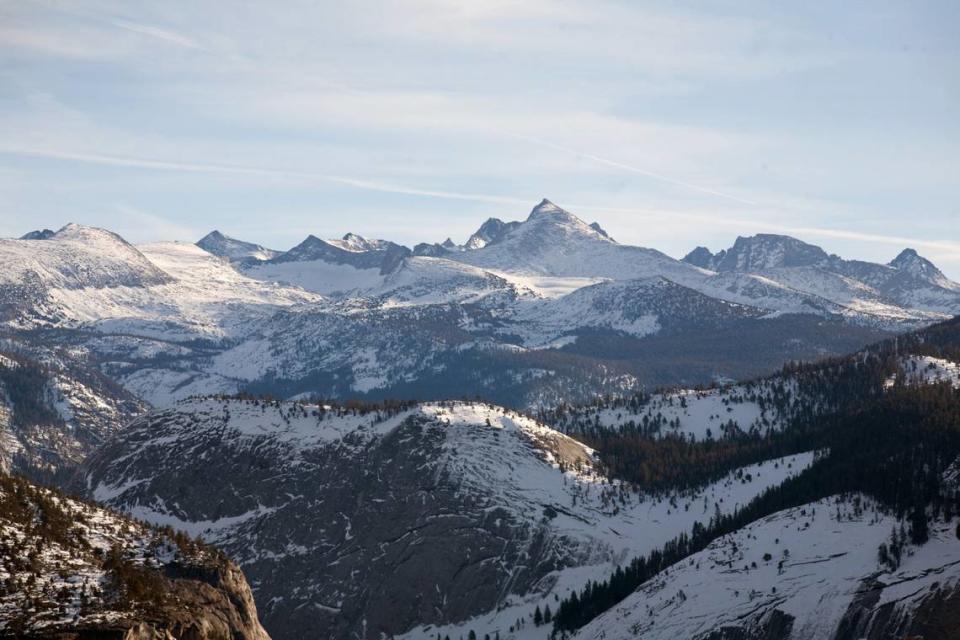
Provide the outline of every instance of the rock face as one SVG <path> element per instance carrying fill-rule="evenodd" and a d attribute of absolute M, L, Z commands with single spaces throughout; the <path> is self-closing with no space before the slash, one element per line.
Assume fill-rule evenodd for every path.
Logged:
<path fill-rule="evenodd" d="M 497 454 L 515 461 L 524 472 L 561 479 L 562 474 L 544 461 L 549 456 L 572 467 L 592 465 L 590 452 L 570 439 L 495 411 L 489 414 L 494 426 L 485 427 L 482 418 L 453 427 L 458 415 L 441 409 L 405 410 L 393 416 L 305 417 L 294 404 L 283 408 L 291 427 L 278 433 L 269 425 L 279 417 L 276 407 L 206 401 L 187 412 L 163 412 L 131 425 L 125 437 L 90 460 L 88 478 L 94 497 L 110 500 L 154 521 L 174 517 L 186 523 L 209 519 L 212 528 L 201 532 L 236 556 L 257 587 L 266 625 L 276 637 L 298 638 L 311 631 L 322 637 L 376 638 L 404 631 L 417 624 L 463 619 L 476 612 L 494 609 L 508 591 L 526 592 L 541 578 L 559 567 L 581 563 L 592 552 L 579 541 L 551 535 L 546 505 L 528 504 L 529 514 L 517 514 L 516 505 L 497 500 L 496 473 L 504 467 Z M 113 497 L 119 476 L 141 475 L 153 477 Z M 136 468 L 112 463 L 122 451 L 136 451 Z M 168 496 L 179 505 L 161 516 L 157 497 Z M 177 441 L 157 448 L 151 440 L 162 431 Z M 181 473 L 155 474 L 163 466 L 181 466 Z M 190 459 L 203 456 L 203 465 L 194 466 Z M 528 479 L 520 477 L 506 487 L 521 485 Z M 193 423 L 188 433 L 181 428 L 185 419 Z M 216 493 L 203 489 L 219 482 Z"/>
<path fill-rule="evenodd" d="M 882 640 L 888 638 L 922 638 L 926 640 L 952 640 L 960 633 L 960 586 L 954 580 L 944 584 L 936 582 L 919 595 L 913 594 L 904 599 L 895 595 L 890 599 L 883 598 L 887 585 L 873 577 L 861 582 L 856 597 L 846 612 L 832 640 Z M 950 576 L 950 567 L 945 567 L 937 572 Z"/>
<path fill-rule="evenodd" d="M 0 470 L 21 472 L 36 479 L 52 480 L 69 472 L 94 448 L 133 418 L 147 411 L 146 404 L 99 372 L 74 361 L 49 359 L 44 364 L 21 355 L 0 352 Z"/>
<path fill-rule="evenodd" d="M 48 239 L 56 233 L 52 230 L 47 228 L 40 230 L 34 230 L 27 233 L 20 237 L 21 240 L 44 240 Z"/>
<path fill-rule="evenodd" d="M 321 408 L 317 405 L 211 398 L 190 400 L 140 418 L 85 463 L 83 475 L 93 497 L 154 523 L 173 523 L 218 545 L 235 558 L 252 581 L 265 625 L 275 638 L 327 637 L 372 639 L 409 632 L 416 638 L 423 625 L 451 624 L 507 608 L 515 618 L 533 609 L 532 598 L 555 603 L 554 595 L 587 576 L 605 577 L 617 563 L 689 529 L 700 514 L 695 508 L 678 515 L 670 502 L 645 498 L 599 473 L 591 449 L 533 420 L 503 409 L 479 403 L 416 404 L 374 409 Z M 763 480 L 747 485 L 732 478 L 686 500 L 715 502 L 729 510 L 810 463 L 812 456 L 803 454 L 787 464 L 764 466 Z"/>
<path fill-rule="evenodd" d="M 214 230 L 195 243 L 196 245 L 214 255 L 225 258 L 233 262 L 268 260 L 282 253 L 269 249 L 257 244 L 238 240 L 225 235 L 218 230 Z"/>
<path fill-rule="evenodd" d="M 270 640 L 259 623 L 251 592 L 242 572 L 219 552 L 170 529 L 154 529 L 111 512 L 35 486 L 20 478 L 0 475 L 0 574 L 4 579 L 4 588 L 0 594 L 0 637 L 48 639 L 118 639 Z"/>
<path fill-rule="evenodd" d="M 517 227 L 520 223 L 516 221 L 507 223 L 497 218 L 488 218 L 475 233 L 470 236 L 465 245 L 467 250 L 479 249 L 498 241 L 510 231 Z"/>

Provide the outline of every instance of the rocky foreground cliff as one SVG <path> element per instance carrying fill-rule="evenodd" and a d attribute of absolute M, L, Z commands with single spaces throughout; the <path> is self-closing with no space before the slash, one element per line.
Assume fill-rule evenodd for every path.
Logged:
<path fill-rule="evenodd" d="M 170 529 L 158 529 L 5 474 L 0 476 L 0 638 L 156 640 L 178 638 L 199 639 L 270 640 L 259 622 L 249 585 L 240 569 L 219 552 Z"/>

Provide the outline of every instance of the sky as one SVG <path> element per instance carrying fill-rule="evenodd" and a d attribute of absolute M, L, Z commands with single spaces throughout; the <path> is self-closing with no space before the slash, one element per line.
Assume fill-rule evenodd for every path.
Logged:
<path fill-rule="evenodd" d="M 606 230 L 620 242 L 649 246 L 680 258 L 697 244 L 719 251 L 739 236 L 767 232 L 791 234 L 845 257 L 887 262 L 908 245 L 934 261 L 949 277 L 960 277 L 960 2 L 652 2 L 591 0 L 312 2 L 149 2 L 0 0 L 0 237 L 75 222 L 112 229 L 133 242 L 197 239 L 212 229 L 278 249 L 289 248 L 309 234 L 335 238 L 349 231 L 406 243 L 466 239 L 486 218 L 523 219 L 543 196 Z"/>

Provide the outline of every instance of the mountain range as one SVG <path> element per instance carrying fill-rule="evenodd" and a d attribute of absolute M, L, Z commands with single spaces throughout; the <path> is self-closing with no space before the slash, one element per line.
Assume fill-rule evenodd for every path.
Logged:
<path fill-rule="evenodd" d="M 845 353 L 891 334 L 924 326 L 960 312 L 960 286 L 910 249 L 886 265 L 846 260 L 790 237 L 767 235 L 739 238 L 731 248 L 714 255 L 701 247 L 679 261 L 653 249 L 619 244 L 604 231 L 544 199 L 523 221 L 488 220 L 462 245 L 447 242 L 410 248 L 349 233 L 336 241 L 310 236 L 287 252 L 277 251 L 212 232 L 195 244 L 168 241 L 134 247 L 108 231 L 70 224 L 55 233 L 35 232 L 25 239 L 0 241 L 0 316 L 10 341 L 36 344 L 36 335 L 83 353 L 91 364 L 152 405 L 164 406 L 195 393 L 253 391 L 285 397 L 296 396 L 435 399 L 477 395 L 516 408 L 672 384 L 694 385 L 724 378 L 742 379 L 772 371 L 785 362 Z"/>
<path fill-rule="evenodd" d="M 846 356 L 782 371 L 774 376 L 711 389 L 667 391 L 543 409 L 536 417 L 477 401 L 335 405 L 221 396 L 190 399 L 140 417 L 85 460 L 77 479 L 94 499 L 158 525 L 171 525 L 225 549 L 249 574 L 265 626 L 276 637 L 437 638 L 468 636 L 545 640 L 554 631 L 577 638 L 846 639 L 901 637 L 912 632 L 947 639 L 958 621 L 943 624 L 960 595 L 960 539 L 955 512 L 960 446 L 953 421 L 960 406 L 960 365 L 943 355 L 960 353 L 960 324 L 954 321 Z M 931 407 L 945 402 L 942 418 Z"/>
<path fill-rule="evenodd" d="M 886 265 L 846 260 L 793 238 L 765 234 L 741 239 L 717 255 L 700 247 L 680 261 L 654 249 L 619 244 L 603 230 L 544 200 L 523 221 L 488 220 L 462 245 L 449 240 L 412 247 L 350 234 L 330 241 L 312 235 L 286 253 L 212 232 L 198 242 L 162 242 L 133 246 L 112 232 L 73 224 L 0 242 L 0 563 L 13 582 L 0 581 L 0 633 L 118 633 L 123 637 L 190 637 L 481 638 L 512 640 L 632 637 L 767 640 L 954 637 L 960 580 L 960 321 L 960 287 L 909 248 Z M 70 498 L 35 485 L 52 482 L 83 498 Z"/>

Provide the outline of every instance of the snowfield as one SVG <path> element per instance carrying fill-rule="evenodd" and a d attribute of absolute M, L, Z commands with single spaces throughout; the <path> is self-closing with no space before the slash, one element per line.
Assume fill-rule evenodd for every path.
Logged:
<path fill-rule="evenodd" d="M 931 528 L 931 540 L 921 547 L 908 546 L 900 567 L 893 571 L 878 562 L 878 549 L 902 523 L 877 511 L 871 499 L 857 495 L 842 501 L 838 496 L 775 514 L 713 542 L 708 548 L 663 572 L 640 587 L 633 595 L 580 630 L 574 637 L 587 640 L 641 638 L 645 640 L 694 638 L 718 628 L 768 620 L 775 610 L 793 618 L 791 638 L 832 638 L 849 607 L 872 586 L 879 599 L 866 603 L 873 611 L 889 602 L 910 610 L 936 588 L 945 588 L 960 582 L 960 542 L 956 534 L 956 522 L 938 523 Z"/>
<path fill-rule="evenodd" d="M 197 338 L 216 339 L 241 336 L 249 330 L 251 323 L 264 318 L 279 309 L 299 304 L 316 304 L 324 302 L 322 298 L 299 289 L 263 282 L 241 275 L 224 259 L 214 256 L 191 244 L 176 241 L 139 246 L 140 254 L 166 276 L 165 282 L 148 286 L 119 286 L 95 288 L 54 288 L 49 291 L 50 300 L 76 323 L 94 325 L 100 332 L 127 335 L 139 335 L 161 340 L 184 341 Z"/>
<path fill-rule="evenodd" d="M 318 260 L 311 261 L 259 264 L 246 269 L 244 273 L 251 278 L 265 282 L 275 282 L 295 286 L 321 295 L 330 295 L 377 287 L 382 284 L 384 277 L 377 268 L 359 269 L 348 264 L 332 264 Z"/>

